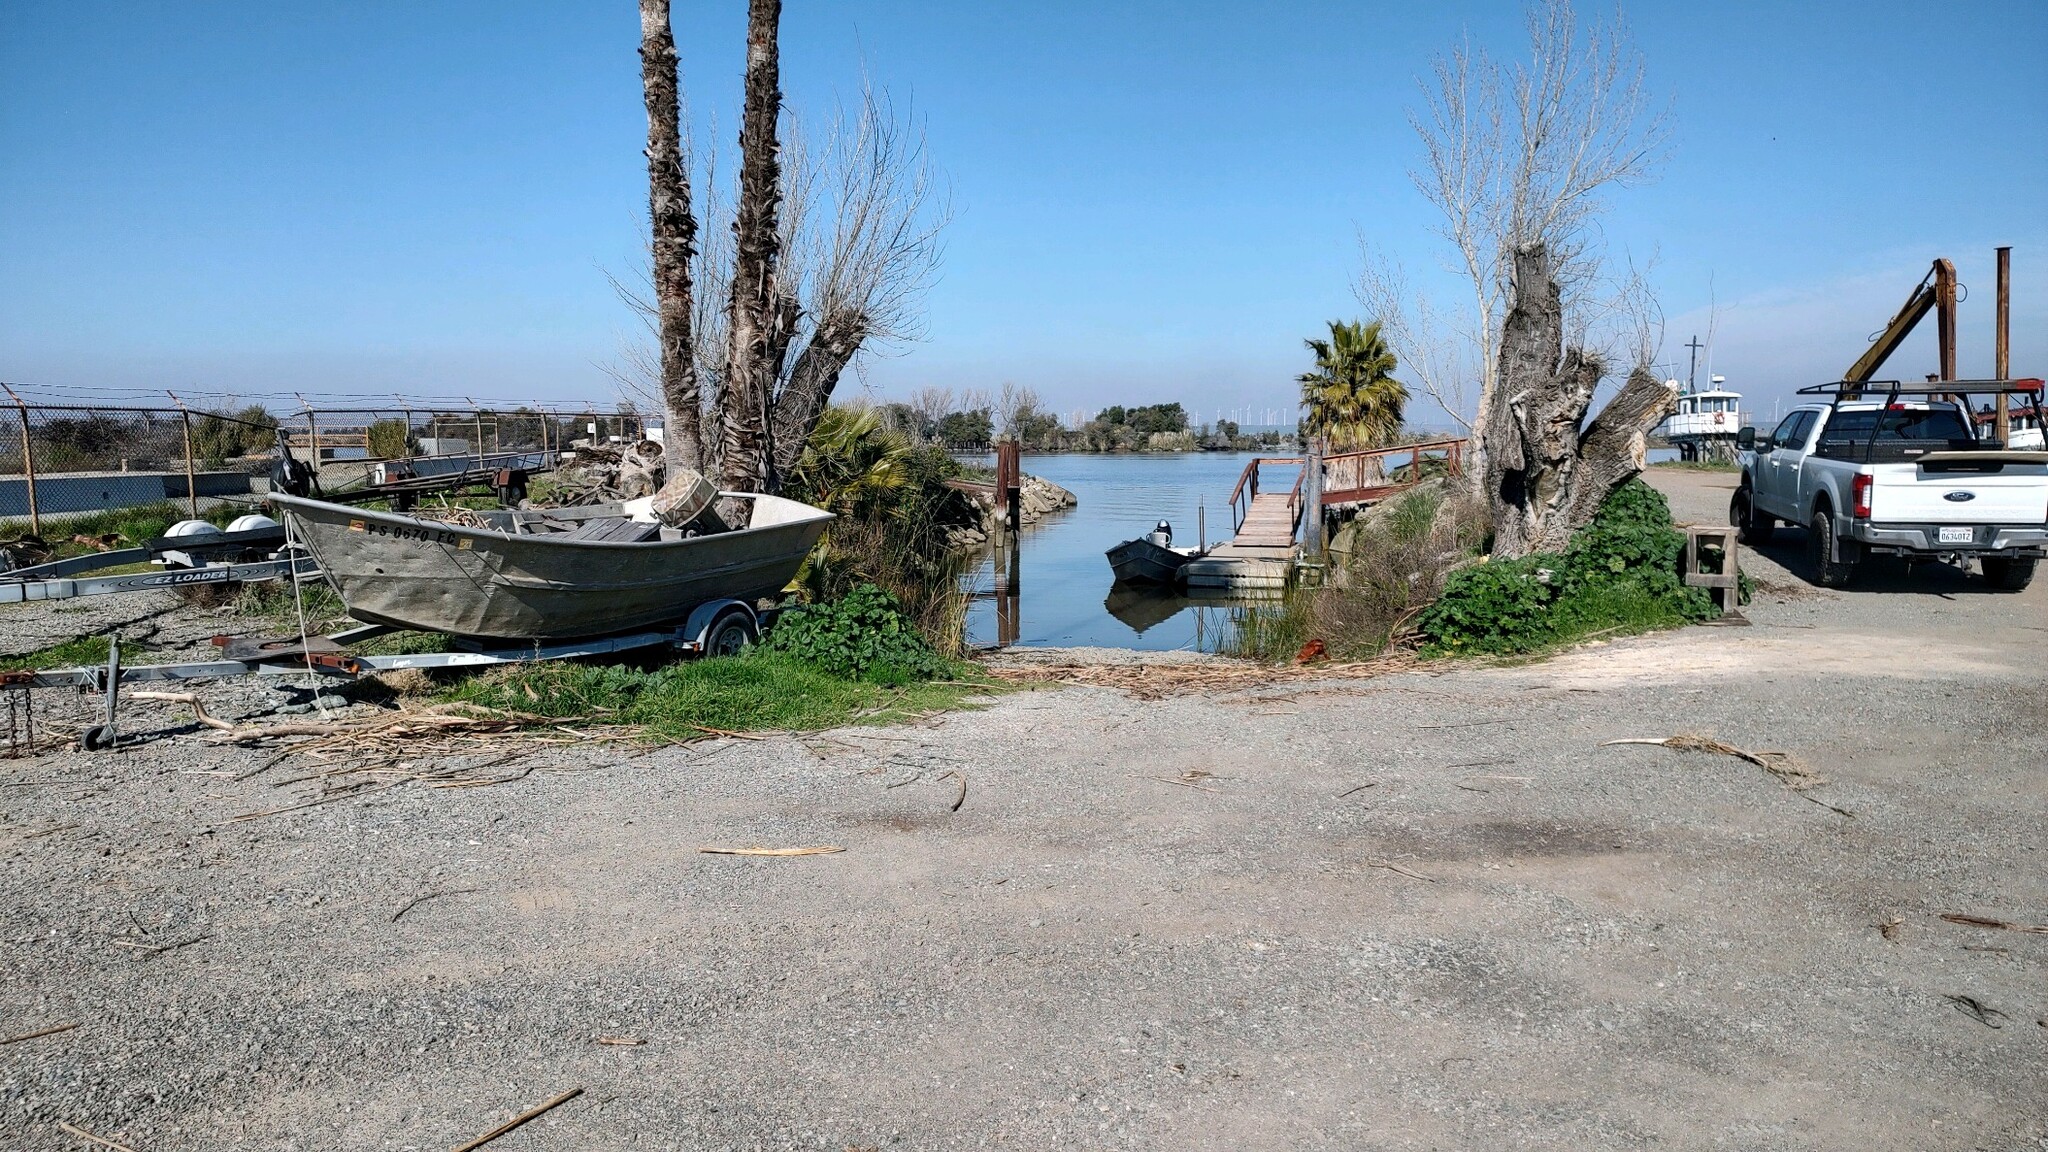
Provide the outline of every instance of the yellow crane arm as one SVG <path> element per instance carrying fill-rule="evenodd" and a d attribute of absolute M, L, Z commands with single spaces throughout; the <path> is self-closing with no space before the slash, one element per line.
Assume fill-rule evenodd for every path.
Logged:
<path fill-rule="evenodd" d="M 1943 378 L 1954 378 L 1955 343 L 1956 275 L 1953 263 L 1944 258 L 1935 261 L 1928 275 L 1913 291 L 1906 302 L 1863 355 L 1842 376 L 1843 381 L 1860 383 L 1870 380 L 1930 310 L 1940 307 L 1940 360 Z"/>

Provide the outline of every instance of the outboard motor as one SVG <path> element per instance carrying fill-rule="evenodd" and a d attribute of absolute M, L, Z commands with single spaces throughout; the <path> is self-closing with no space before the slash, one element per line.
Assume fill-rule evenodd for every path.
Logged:
<path fill-rule="evenodd" d="M 296 459 L 292 454 L 285 432 L 280 428 L 277 433 L 280 457 L 271 465 L 270 480 L 273 489 L 292 496 L 307 497 L 319 492 L 317 472 L 310 465 Z"/>
<path fill-rule="evenodd" d="M 1172 544 L 1172 529 L 1169 521 L 1161 520 L 1155 529 L 1147 535 L 1146 540 L 1162 548 L 1170 548 Z"/>

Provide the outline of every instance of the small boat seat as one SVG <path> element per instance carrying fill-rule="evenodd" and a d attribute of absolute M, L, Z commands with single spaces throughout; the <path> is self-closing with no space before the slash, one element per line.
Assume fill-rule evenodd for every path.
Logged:
<path fill-rule="evenodd" d="M 605 517 L 584 521 L 569 532 L 560 534 L 560 539 L 593 542 L 621 542 L 634 543 L 647 541 L 657 536 L 662 526 L 658 523 L 644 523 L 621 517 Z"/>

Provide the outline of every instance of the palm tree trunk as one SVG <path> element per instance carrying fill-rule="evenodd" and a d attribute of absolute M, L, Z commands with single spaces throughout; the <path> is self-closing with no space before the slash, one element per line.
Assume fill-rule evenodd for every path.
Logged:
<path fill-rule="evenodd" d="M 661 393 L 666 411 L 665 454 L 672 467 L 699 469 L 702 445 L 701 428 L 702 406 L 692 330 L 692 285 L 690 271 L 696 228 L 680 140 L 677 56 L 671 28 L 669 0 L 641 0 L 643 87 L 648 119 L 647 161 L 649 174 L 652 277 L 657 304 Z"/>
<path fill-rule="evenodd" d="M 781 0 L 750 0 L 741 135 L 741 175 L 735 222 L 735 259 L 729 317 L 727 366 L 720 415 L 722 485 L 734 491 L 768 491 L 775 487 L 770 408 L 774 381 L 779 308 L 777 212 L 780 198 L 777 123 L 780 105 L 778 31 Z"/>

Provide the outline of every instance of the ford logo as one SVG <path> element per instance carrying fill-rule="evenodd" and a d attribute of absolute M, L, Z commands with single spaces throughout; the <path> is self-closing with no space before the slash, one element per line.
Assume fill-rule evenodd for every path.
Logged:
<path fill-rule="evenodd" d="M 1958 503 L 1972 501 L 1975 497 L 1975 493 L 1968 491 L 1950 491 L 1943 496 L 1945 500 Z"/>

